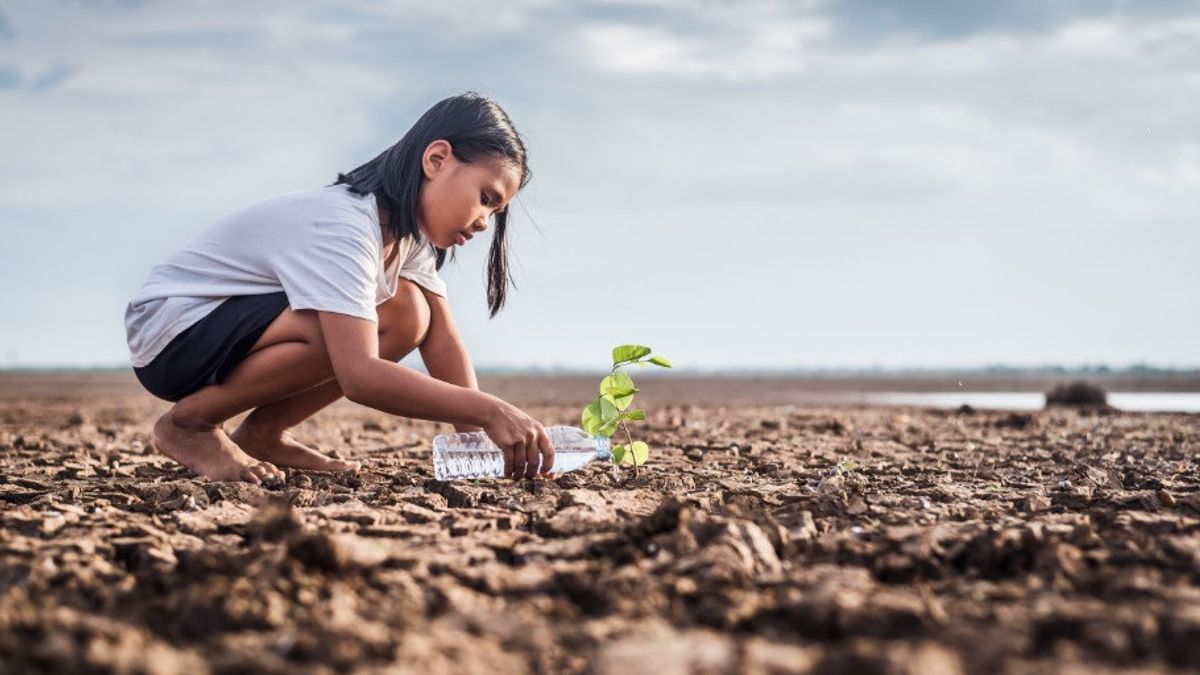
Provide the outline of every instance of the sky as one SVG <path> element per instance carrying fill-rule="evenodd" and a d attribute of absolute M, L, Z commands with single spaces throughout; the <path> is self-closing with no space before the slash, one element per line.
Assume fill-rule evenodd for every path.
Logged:
<path fill-rule="evenodd" d="M 644 343 L 684 368 L 966 367 L 989 364 L 1200 366 L 1200 2 L 1006 2 L 754 1 L 442 2 L 344 0 L 243 2 L 5 0 L 0 13 L 0 367 L 128 364 L 122 313 L 153 265 L 218 218 L 266 196 L 323 186 L 393 144 L 437 99 L 471 89 L 492 96 L 505 108 L 526 140 L 534 178 L 513 203 L 509 230 L 516 288 L 498 317 L 487 319 L 484 268 L 489 236 L 478 237 L 442 269 L 454 315 L 477 368 L 605 368 L 613 344 Z"/>

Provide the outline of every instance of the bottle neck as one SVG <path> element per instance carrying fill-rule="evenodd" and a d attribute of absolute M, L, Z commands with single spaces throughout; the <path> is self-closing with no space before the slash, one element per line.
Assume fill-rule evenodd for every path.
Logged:
<path fill-rule="evenodd" d="M 610 443 L 610 438 L 607 436 L 595 436 L 594 440 L 596 444 L 596 459 L 611 459 L 612 455 Z"/>

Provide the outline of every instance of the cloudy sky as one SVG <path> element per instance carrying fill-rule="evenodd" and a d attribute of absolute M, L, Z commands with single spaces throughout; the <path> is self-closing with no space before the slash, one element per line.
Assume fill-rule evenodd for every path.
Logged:
<path fill-rule="evenodd" d="M 1067 1 L 847 2 L 553 1 L 432 3 L 411 1 L 245 2 L 8 0 L 0 12 L 0 366 L 127 363 L 122 312 L 153 264 L 218 217 L 260 198 L 323 185 L 395 142 L 428 106 L 447 95 L 474 88 L 500 100 L 528 141 L 535 178 L 513 208 L 516 290 L 499 318 L 485 318 L 484 238 L 442 269 L 457 319 L 478 366 L 602 367 L 613 343 L 638 341 L 689 367 L 965 366 L 995 363 L 1200 364 L 1200 3 Z"/>

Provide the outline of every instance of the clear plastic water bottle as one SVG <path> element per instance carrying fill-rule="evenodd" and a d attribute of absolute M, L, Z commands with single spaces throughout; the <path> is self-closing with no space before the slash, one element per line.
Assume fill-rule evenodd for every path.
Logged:
<path fill-rule="evenodd" d="M 464 433 L 436 435 L 433 440 L 433 460 L 435 477 L 439 480 L 472 479 L 504 476 L 504 464 L 503 451 L 483 432 L 468 432 Z M 610 439 L 604 436 L 593 437 L 577 427 L 565 426 L 553 426 L 545 428 L 555 452 L 552 472 L 557 474 L 577 470 L 594 460 L 611 458 Z"/>

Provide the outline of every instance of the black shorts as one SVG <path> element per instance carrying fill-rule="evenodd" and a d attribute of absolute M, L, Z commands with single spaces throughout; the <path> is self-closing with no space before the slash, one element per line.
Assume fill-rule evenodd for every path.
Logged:
<path fill-rule="evenodd" d="M 133 370 L 139 381 L 153 395 L 171 402 L 175 402 L 206 386 L 220 383 L 244 358 L 265 330 L 289 305 L 285 292 L 267 294 L 230 297 L 207 315 L 178 335 L 147 365 Z"/>

